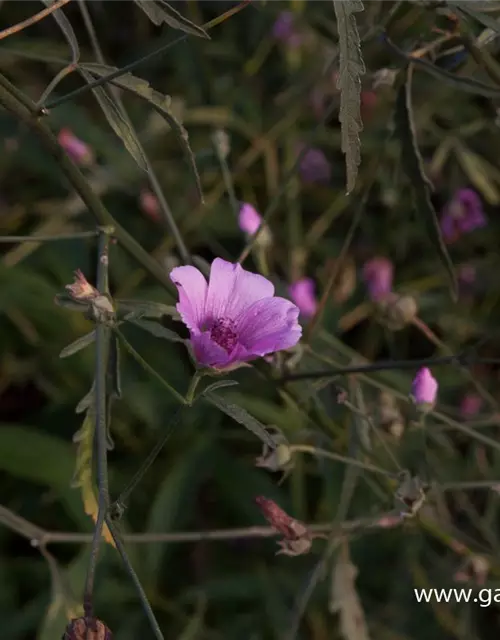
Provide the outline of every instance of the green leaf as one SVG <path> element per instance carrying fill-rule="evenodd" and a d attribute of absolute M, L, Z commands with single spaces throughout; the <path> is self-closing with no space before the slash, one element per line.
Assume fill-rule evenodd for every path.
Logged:
<path fill-rule="evenodd" d="M 133 0 L 144 12 L 155 26 L 159 26 L 164 22 L 173 28 L 189 34 L 208 39 L 210 38 L 206 31 L 186 18 L 169 4 L 164 0 L 158 0 L 158 3 L 154 0 Z"/>
<path fill-rule="evenodd" d="M 65 308 L 76 311 L 83 312 L 89 307 L 88 302 L 78 302 L 73 299 L 67 294 L 55 294 L 54 301 L 56 305 Z"/>
<path fill-rule="evenodd" d="M 457 284 L 452 262 L 443 240 L 437 214 L 432 204 L 430 197 L 432 186 L 424 171 L 422 159 L 417 144 L 417 139 L 412 110 L 411 95 L 412 66 L 410 65 L 406 71 L 406 78 L 404 84 L 400 87 L 396 101 L 395 116 L 395 122 L 402 148 L 402 161 L 403 167 L 412 186 L 414 204 L 418 218 L 423 220 L 431 241 L 448 273 L 453 298 L 456 299 L 458 294 Z"/>
<path fill-rule="evenodd" d="M 66 490 L 70 484 L 73 472 L 74 456 L 73 446 L 68 442 L 41 432 L 35 428 L 2 424 L 0 430 L 0 469 L 16 477 L 54 488 Z"/>
<path fill-rule="evenodd" d="M 189 449 L 187 454 L 170 467 L 154 498 L 149 516 L 146 530 L 151 533 L 164 533 L 186 527 L 194 520 L 197 495 L 200 484 L 207 476 L 212 466 L 212 457 L 210 453 L 212 442 L 210 438 L 201 436 L 197 444 Z M 145 577 L 151 581 L 148 586 L 153 587 L 163 574 L 162 565 L 168 546 L 163 543 L 150 543 L 145 551 Z"/>
<path fill-rule="evenodd" d="M 173 114 L 171 108 L 171 98 L 156 91 L 150 86 L 148 82 L 129 73 L 126 73 L 110 81 L 111 83 L 120 88 L 130 92 L 149 103 L 155 111 L 161 115 L 169 125 L 176 136 L 185 154 L 192 171 L 200 197 L 203 201 L 201 183 L 195 161 L 194 155 L 189 144 L 189 138 L 186 130 Z M 98 64 L 83 64 L 82 68 L 97 77 L 104 77 L 119 70 L 115 67 Z"/>
<path fill-rule="evenodd" d="M 93 330 L 78 339 L 67 346 L 60 352 L 59 357 L 64 358 L 68 357 L 78 352 L 91 344 L 95 339 L 95 330 Z"/>
<path fill-rule="evenodd" d="M 258 421 L 245 410 L 237 405 L 231 403 L 213 392 L 204 393 L 205 398 L 213 405 L 242 425 L 250 431 L 266 444 L 274 450 L 276 444 L 263 424 Z"/>
<path fill-rule="evenodd" d="M 337 83 L 337 87 L 341 92 L 339 119 L 341 124 L 341 145 L 342 151 L 345 155 L 346 167 L 347 193 L 349 193 L 354 189 L 359 166 L 361 162 L 361 146 L 359 135 L 363 128 L 360 111 L 361 103 L 361 82 L 360 77 L 366 71 L 361 52 L 360 39 L 357 27 L 355 13 L 363 11 L 364 7 L 361 0 L 333 0 L 337 23 L 340 53 L 339 68 L 339 77 Z"/>
<path fill-rule="evenodd" d="M 111 98 L 103 87 L 95 87 L 92 91 L 100 106 L 107 121 L 115 133 L 122 141 L 124 145 L 141 169 L 147 172 L 147 161 L 144 155 L 141 144 L 137 139 L 135 132 L 127 121 L 123 116 L 112 98 Z M 82 75 L 88 83 L 93 82 L 93 77 L 83 69 L 87 65 L 80 65 L 79 70 Z"/>
<path fill-rule="evenodd" d="M 69 21 L 66 17 L 62 9 L 56 9 L 52 14 L 59 26 L 70 46 L 72 53 L 72 62 L 73 64 L 77 63 L 80 57 L 80 52 L 78 42 L 74 31 Z M 49 7 L 53 4 L 53 0 L 42 0 L 45 5 Z"/>
<path fill-rule="evenodd" d="M 133 319 L 128 322 L 150 333 L 156 337 L 168 340 L 172 342 L 179 342 L 183 343 L 186 341 L 174 332 L 168 329 L 157 322 L 147 320 L 139 319 Z"/>
<path fill-rule="evenodd" d="M 467 77 L 456 75 L 422 59 L 409 55 L 394 45 L 389 38 L 385 35 L 385 42 L 394 53 L 402 60 L 406 63 L 410 63 L 441 81 L 444 81 L 452 87 L 462 91 L 477 95 L 493 98 L 500 98 L 500 90 L 494 87 Z"/>

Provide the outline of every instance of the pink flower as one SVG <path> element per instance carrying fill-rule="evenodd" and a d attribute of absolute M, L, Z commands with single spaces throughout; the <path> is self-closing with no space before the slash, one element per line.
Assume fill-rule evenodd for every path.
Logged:
<path fill-rule="evenodd" d="M 139 204 L 141 209 L 143 213 L 156 222 L 160 220 L 160 209 L 159 205 L 158 200 L 154 194 L 150 191 L 146 189 L 143 189 L 140 194 L 139 199 Z"/>
<path fill-rule="evenodd" d="M 295 27 L 293 14 L 289 11 L 282 11 L 278 16 L 273 26 L 272 34 L 275 39 L 293 48 L 300 46 L 302 39 Z"/>
<path fill-rule="evenodd" d="M 363 278 L 367 286 L 370 298 L 374 301 L 379 301 L 387 296 L 392 290 L 394 268 L 392 262 L 386 258 L 382 257 L 375 257 L 364 264 L 363 271 Z"/>
<path fill-rule="evenodd" d="M 315 315 L 317 308 L 317 302 L 315 294 L 315 285 L 313 280 L 309 278 L 301 278 L 292 284 L 289 289 L 290 296 L 299 309 L 301 314 L 305 317 L 311 317 Z"/>
<path fill-rule="evenodd" d="M 314 147 L 308 148 L 303 153 L 304 145 L 298 145 L 297 150 L 299 154 L 303 154 L 300 159 L 299 166 L 299 173 L 301 178 L 304 183 L 312 184 L 319 183 L 328 183 L 331 178 L 331 167 L 329 162 L 322 150 Z"/>
<path fill-rule="evenodd" d="M 483 404 L 483 400 L 479 394 L 475 393 L 468 393 L 463 396 L 460 405 L 460 413 L 463 418 L 470 418 L 476 415 L 480 410 Z"/>
<path fill-rule="evenodd" d="M 451 243 L 455 241 L 463 234 L 469 233 L 475 229 L 484 227 L 488 222 L 484 213 L 481 198 L 473 189 L 467 188 L 457 190 L 453 197 L 444 208 L 440 223 L 443 236 L 447 243 Z"/>
<path fill-rule="evenodd" d="M 74 135 L 71 130 L 64 128 L 60 130 L 58 137 L 58 141 L 61 146 L 71 158 L 74 162 L 80 165 L 87 166 L 91 165 L 94 160 L 93 152 L 89 146 Z"/>
<path fill-rule="evenodd" d="M 423 366 L 417 373 L 412 384 L 412 392 L 411 394 L 417 408 L 426 411 L 431 409 L 435 404 L 437 398 L 438 384 L 434 377 L 433 377 L 429 368 Z"/>
<path fill-rule="evenodd" d="M 258 229 L 262 221 L 262 218 L 255 208 L 251 204 L 247 203 L 243 203 L 240 209 L 239 216 L 239 225 L 240 229 L 249 235 L 254 235 Z"/>
<path fill-rule="evenodd" d="M 192 266 L 184 266 L 173 269 L 169 276 L 179 291 L 179 302 L 176 307 L 184 323 L 190 331 L 190 340 L 196 360 L 201 366 L 219 369 L 226 369 L 271 353 L 295 346 L 301 337 L 302 330 L 298 322 L 299 309 L 292 302 L 274 295 L 274 285 L 262 276 L 245 271 L 239 263 L 233 264 L 216 257 L 211 266 L 208 285 L 200 270 Z"/>

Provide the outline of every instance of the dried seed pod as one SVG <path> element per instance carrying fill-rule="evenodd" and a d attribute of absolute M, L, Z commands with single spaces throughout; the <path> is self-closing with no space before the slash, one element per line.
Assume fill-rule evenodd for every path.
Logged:
<path fill-rule="evenodd" d="M 112 640 L 112 633 L 108 627 L 101 621 L 95 618 L 88 618 L 80 617 L 72 620 L 68 625 L 62 640 Z"/>
<path fill-rule="evenodd" d="M 378 320 L 387 327 L 390 331 L 398 331 L 410 324 L 415 317 L 418 311 L 417 303 L 413 297 L 409 296 L 401 296 L 395 293 L 391 293 L 377 304 Z"/>

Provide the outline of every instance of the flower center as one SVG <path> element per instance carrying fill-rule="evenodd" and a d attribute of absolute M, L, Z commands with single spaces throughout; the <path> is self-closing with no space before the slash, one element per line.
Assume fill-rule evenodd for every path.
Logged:
<path fill-rule="evenodd" d="M 223 319 L 215 320 L 215 322 L 211 329 L 210 334 L 211 339 L 228 352 L 231 353 L 238 341 L 238 337 L 235 328 L 234 322 L 230 319 Z"/>

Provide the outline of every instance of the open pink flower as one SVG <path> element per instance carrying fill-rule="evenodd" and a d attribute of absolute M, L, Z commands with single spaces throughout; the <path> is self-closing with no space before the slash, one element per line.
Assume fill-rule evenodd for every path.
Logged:
<path fill-rule="evenodd" d="M 310 278 L 301 278 L 292 284 L 289 289 L 290 296 L 299 309 L 301 314 L 305 317 L 311 317 L 315 315 L 317 308 L 317 302 L 315 294 L 315 286 L 314 281 Z"/>
<path fill-rule="evenodd" d="M 178 288 L 179 302 L 176 307 L 184 323 L 188 328 L 195 357 L 200 366 L 227 369 L 268 354 L 295 346 L 300 339 L 302 330 L 298 322 L 299 309 L 292 302 L 274 295 L 274 285 L 262 276 L 248 272 L 237 263 L 233 264 L 216 257 L 211 266 L 208 285 L 201 271 L 191 265 L 174 268 L 170 274 L 170 278 Z"/>

